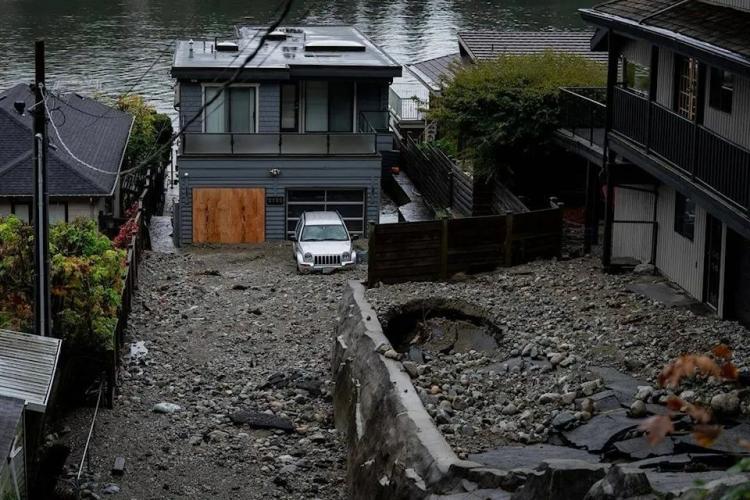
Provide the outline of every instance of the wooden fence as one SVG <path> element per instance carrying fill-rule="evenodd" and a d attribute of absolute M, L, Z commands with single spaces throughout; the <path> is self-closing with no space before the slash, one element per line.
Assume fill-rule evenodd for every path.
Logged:
<path fill-rule="evenodd" d="M 471 273 L 488 271 L 500 266 L 510 266 L 540 258 L 560 257 L 562 238 L 562 210 L 555 208 L 511 215 L 474 217 L 423 222 L 373 225 L 370 229 L 368 257 L 368 282 L 371 287 L 379 282 L 390 283 L 445 280 L 458 273 Z"/>

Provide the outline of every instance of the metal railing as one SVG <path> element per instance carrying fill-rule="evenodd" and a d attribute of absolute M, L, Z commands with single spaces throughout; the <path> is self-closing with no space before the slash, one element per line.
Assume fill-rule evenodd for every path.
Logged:
<path fill-rule="evenodd" d="M 580 87 L 578 88 L 561 88 L 559 96 L 560 115 L 560 130 L 572 136 L 582 139 L 592 145 L 603 147 L 604 142 L 606 115 L 606 89 L 595 87 Z"/>
<path fill-rule="evenodd" d="M 391 113 L 397 121 L 422 121 L 425 119 L 424 112 L 429 106 L 428 101 L 416 95 L 408 98 L 399 96 L 392 87 L 389 90 L 389 109 Z"/>
<path fill-rule="evenodd" d="M 358 118 L 359 132 L 369 134 L 383 134 L 390 133 L 389 120 L 389 111 L 361 111 Z"/>
<path fill-rule="evenodd" d="M 375 154 L 377 150 L 377 135 L 373 133 L 272 133 L 242 134 L 220 133 L 198 133 L 194 134 L 184 134 L 182 142 L 182 154 L 199 155 L 219 155 L 223 154 L 248 155 L 353 155 Z"/>
<path fill-rule="evenodd" d="M 750 212 L 750 150 L 725 139 L 714 132 L 645 97 L 619 87 L 615 87 L 613 97 L 613 131 L 644 148 L 646 153 L 656 155 L 677 168 L 687 177 L 709 188 L 746 211 Z"/>

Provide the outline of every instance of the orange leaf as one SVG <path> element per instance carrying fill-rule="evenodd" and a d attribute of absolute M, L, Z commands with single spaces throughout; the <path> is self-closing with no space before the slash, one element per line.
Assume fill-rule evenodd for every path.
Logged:
<path fill-rule="evenodd" d="M 674 432 L 674 427 L 671 419 L 669 416 L 661 415 L 657 415 L 648 418 L 639 426 L 639 430 L 646 432 L 648 442 L 652 445 L 658 444 L 664 440 L 667 434 Z"/>
<path fill-rule="evenodd" d="M 728 380 L 735 380 L 739 377 L 739 372 L 736 366 L 732 363 L 728 361 L 721 366 L 721 377 Z"/>
<path fill-rule="evenodd" d="M 695 425 L 692 433 L 695 440 L 701 447 L 708 447 L 712 445 L 721 433 L 722 427 L 718 425 Z"/>
<path fill-rule="evenodd" d="M 658 378 L 659 384 L 663 386 L 677 387 L 682 379 L 686 377 L 691 377 L 697 374 L 719 377 L 721 373 L 719 366 L 713 359 L 707 356 L 689 355 L 683 355 L 676 360 L 669 364 L 663 369 Z"/>
<path fill-rule="evenodd" d="M 703 407 L 691 404 L 686 405 L 686 412 L 693 420 L 699 424 L 706 424 L 710 422 L 712 418 L 711 411 Z"/>
<path fill-rule="evenodd" d="M 740 439 L 738 444 L 742 447 L 746 449 L 750 450 L 750 441 L 749 441 L 746 439 Z"/>
<path fill-rule="evenodd" d="M 685 402 L 678 397 L 673 395 L 672 395 L 667 398 L 666 405 L 671 411 L 681 411 L 685 403 Z"/>
<path fill-rule="evenodd" d="M 712 353 L 718 358 L 729 360 L 732 356 L 732 352 L 730 348 L 725 344 L 719 344 L 712 349 Z"/>

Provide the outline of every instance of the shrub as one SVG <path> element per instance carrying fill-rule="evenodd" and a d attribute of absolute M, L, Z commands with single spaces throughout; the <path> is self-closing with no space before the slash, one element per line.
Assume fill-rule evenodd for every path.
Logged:
<path fill-rule="evenodd" d="M 94 221 L 79 220 L 69 224 L 61 223 L 52 227 L 50 233 L 50 279 L 53 334 L 64 339 L 66 348 L 99 351 L 113 348 L 113 332 L 121 299 L 125 252 L 115 248 L 111 241 L 99 232 Z M 33 252 L 33 232 L 30 226 L 23 223 L 13 215 L 7 218 L 0 218 L 0 327 L 29 332 L 33 327 L 33 293 L 34 275 Z"/>
<path fill-rule="evenodd" d="M 438 129 L 444 141 L 450 141 L 455 145 L 462 159 L 471 162 L 476 173 L 490 174 L 510 167 L 522 161 L 526 162 L 544 150 L 559 122 L 559 108 L 558 99 L 560 87 L 581 87 L 604 86 L 607 69 L 603 65 L 576 55 L 548 51 L 540 54 L 526 55 L 503 55 L 494 60 L 470 65 L 458 71 L 455 77 L 443 90 L 440 97 L 430 104 L 429 118 L 437 121 Z"/>

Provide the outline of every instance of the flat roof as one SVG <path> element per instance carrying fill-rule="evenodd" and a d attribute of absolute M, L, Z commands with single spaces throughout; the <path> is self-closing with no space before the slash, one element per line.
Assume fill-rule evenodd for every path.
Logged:
<path fill-rule="evenodd" d="M 401 66 L 355 27 L 343 25 L 325 25 L 321 26 L 291 26 L 279 28 L 272 39 L 267 40 L 253 60 L 248 63 L 243 72 L 244 78 L 266 74 L 280 78 L 298 75 L 326 76 L 325 70 L 336 69 L 340 72 L 350 72 L 353 76 L 364 73 L 391 78 L 401 76 Z M 209 73 L 213 70 L 235 69 L 240 67 L 248 55 L 256 49 L 265 28 L 259 27 L 239 27 L 237 40 L 218 40 L 220 45 L 227 42 L 236 43 L 238 50 L 216 51 L 216 39 L 184 41 L 177 41 L 172 70 L 173 77 L 180 78 Z"/>
<path fill-rule="evenodd" d="M 53 338 L 4 330 L 0 330 L 0 396 L 15 398 L 23 401 L 31 411 L 44 412 L 49 400 L 60 352 L 61 340 Z"/>

